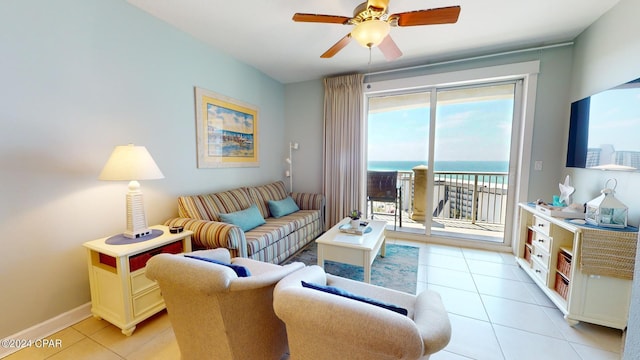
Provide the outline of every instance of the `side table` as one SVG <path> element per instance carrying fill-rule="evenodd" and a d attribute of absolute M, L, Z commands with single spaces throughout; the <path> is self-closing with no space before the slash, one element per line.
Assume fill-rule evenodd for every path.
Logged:
<path fill-rule="evenodd" d="M 155 232 L 162 231 L 161 235 L 147 240 L 139 239 L 133 239 L 129 242 L 112 244 L 115 237 L 108 237 L 87 242 L 83 244 L 87 251 L 88 266 L 92 304 L 91 310 L 94 317 L 104 319 L 122 329 L 122 333 L 129 336 L 133 333 L 137 324 L 165 308 L 158 284 L 145 276 L 146 262 L 153 256 L 160 253 L 183 253 L 191 251 L 191 239 L 192 231 L 185 231 L 174 234 L 170 233 L 167 226 L 158 225 L 149 227 Z"/>

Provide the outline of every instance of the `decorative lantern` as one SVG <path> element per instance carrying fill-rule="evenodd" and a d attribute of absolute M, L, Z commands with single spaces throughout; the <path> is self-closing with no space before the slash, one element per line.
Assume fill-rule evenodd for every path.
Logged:
<path fill-rule="evenodd" d="M 614 197 L 615 189 L 617 185 L 617 181 L 614 179 L 608 179 L 605 185 L 605 189 L 601 190 L 601 195 L 586 203 L 586 213 L 585 218 L 587 223 L 598 226 L 617 228 L 624 228 L 627 226 L 628 212 L 628 207 Z M 614 182 L 613 189 L 608 186 L 610 181 Z"/>

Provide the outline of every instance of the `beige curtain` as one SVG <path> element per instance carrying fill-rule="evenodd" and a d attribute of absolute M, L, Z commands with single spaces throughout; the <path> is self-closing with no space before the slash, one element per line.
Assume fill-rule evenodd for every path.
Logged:
<path fill-rule="evenodd" d="M 364 203 L 361 177 L 364 172 L 363 131 L 362 117 L 363 111 L 363 84 L 364 74 L 354 74 L 329 78 L 325 78 L 324 119 L 324 140 L 323 144 L 324 156 L 324 176 L 323 191 L 326 197 L 326 214 L 327 224 L 330 228 L 349 214 L 351 210 L 358 209 L 364 213 Z"/>

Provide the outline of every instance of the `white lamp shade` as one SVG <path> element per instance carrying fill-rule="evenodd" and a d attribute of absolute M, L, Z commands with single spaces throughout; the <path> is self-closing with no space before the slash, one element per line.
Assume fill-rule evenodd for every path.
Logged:
<path fill-rule="evenodd" d="M 390 29 L 390 25 L 388 22 L 381 20 L 368 20 L 357 24 L 351 33 L 351 37 L 364 47 L 371 48 L 379 45 L 389 33 Z"/>
<path fill-rule="evenodd" d="M 131 144 L 124 146 L 116 146 L 98 178 L 101 180 L 123 180 L 127 181 L 136 180 L 162 179 L 164 176 L 153 159 L 150 154 L 144 146 L 136 146 Z"/>

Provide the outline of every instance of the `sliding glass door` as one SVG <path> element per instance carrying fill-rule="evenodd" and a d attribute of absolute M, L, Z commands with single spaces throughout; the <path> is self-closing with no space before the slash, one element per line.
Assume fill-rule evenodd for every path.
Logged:
<path fill-rule="evenodd" d="M 518 81 L 492 83 L 458 87 L 427 87 L 417 92 L 388 94 L 368 97 L 367 140 L 368 173 L 384 171 L 397 172 L 398 202 L 368 202 L 367 212 L 380 219 L 387 219 L 390 226 L 399 231 L 477 239 L 502 242 L 508 207 L 510 163 L 514 153 L 514 119 Z M 370 195 L 372 185 L 368 184 L 368 195 Z"/>
<path fill-rule="evenodd" d="M 509 192 L 509 166 L 512 150 L 512 140 L 514 112 L 515 82 L 443 89 L 437 91 L 434 142 L 433 173 L 430 179 L 433 185 L 429 198 L 433 199 L 431 212 L 431 234 L 465 237 L 502 242 L 504 233 Z"/>

